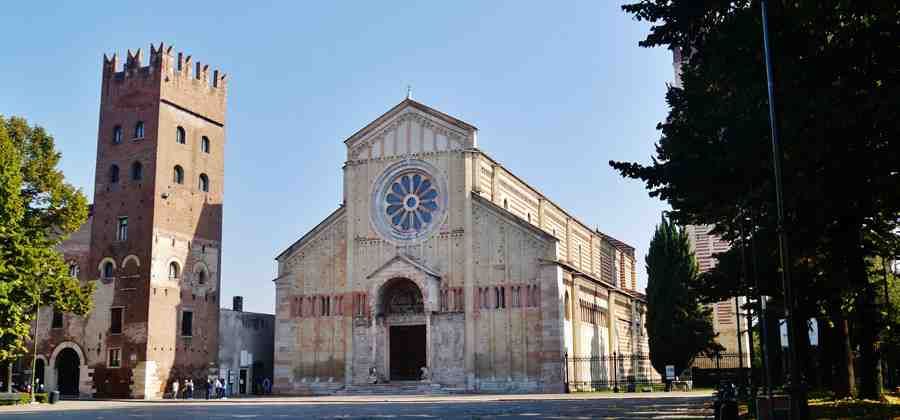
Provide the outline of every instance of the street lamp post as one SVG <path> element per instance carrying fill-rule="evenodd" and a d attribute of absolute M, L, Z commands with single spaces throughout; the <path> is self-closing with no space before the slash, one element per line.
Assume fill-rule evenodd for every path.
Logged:
<path fill-rule="evenodd" d="M 784 292 L 785 315 L 788 331 L 788 355 L 790 371 L 790 410 L 792 419 L 806 418 L 806 394 L 797 358 L 796 345 L 798 339 L 793 310 L 794 306 L 794 300 L 791 281 L 791 261 L 789 253 L 788 238 L 785 225 L 782 174 L 782 153 L 779 139 L 774 88 L 774 78 L 769 38 L 768 21 L 768 0 L 760 0 L 764 53 L 767 80 L 768 106 L 771 135 L 774 177 L 776 194 L 777 224 L 781 274 Z"/>

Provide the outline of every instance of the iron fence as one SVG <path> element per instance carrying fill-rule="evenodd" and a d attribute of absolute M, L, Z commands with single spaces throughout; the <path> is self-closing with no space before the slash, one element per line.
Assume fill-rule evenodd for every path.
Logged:
<path fill-rule="evenodd" d="M 656 386 L 663 386 L 664 382 L 652 366 L 648 354 L 620 354 L 614 353 L 610 355 L 596 356 L 564 356 L 565 380 L 568 392 L 584 392 L 610 390 L 616 392 L 621 391 L 633 392 Z"/>

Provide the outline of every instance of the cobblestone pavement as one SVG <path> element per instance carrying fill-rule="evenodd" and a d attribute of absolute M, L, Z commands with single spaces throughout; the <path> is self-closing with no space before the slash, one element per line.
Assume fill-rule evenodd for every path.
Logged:
<path fill-rule="evenodd" d="M 695 393 L 691 394 L 648 394 L 616 395 L 602 394 L 489 396 L 411 397 L 345 397 L 261 398 L 213 401 L 64 401 L 52 406 L 46 404 L 14 407 L 0 407 L 0 418 L 20 419 L 38 418 L 75 420 L 84 419 L 128 419 L 143 418 L 158 420 L 191 418 L 196 419 L 285 419 L 289 418 L 404 419 L 455 418 L 459 419 L 526 418 L 586 419 L 591 418 L 638 419 L 670 419 L 711 418 L 711 395 Z"/>

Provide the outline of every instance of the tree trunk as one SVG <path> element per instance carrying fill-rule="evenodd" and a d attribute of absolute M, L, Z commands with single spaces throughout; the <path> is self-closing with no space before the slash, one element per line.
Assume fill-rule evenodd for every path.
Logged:
<path fill-rule="evenodd" d="M 860 378 L 859 397 L 869 399 L 880 400 L 882 393 L 880 338 L 880 333 L 882 322 L 880 314 L 876 307 L 874 286 L 869 281 L 866 263 L 861 245 L 861 225 L 856 225 L 855 230 L 847 234 L 848 241 L 844 244 L 848 252 L 848 267 L 850 283 L 855 286 L 856 292 L 855 303 L 859 327 L 857 341 L 860 351 Z"/>
<path fill-rule="evenodd" d="M 772 311 L 767 311 L 765 322 L 767 323 L 767 330 L 766 347 L 769 359 L 769 364 L 770 370 L 769 375 L 773 387 L 778 387 L 784 384 L 785 374 L 784 365 L 782 359 L 782 352 L 780 326 L 778 315 Z"/>
<path fill-rule="evenodd" d="M 12 362 L 10 361 L 6 363 L 6 376 L 3 381 L 4 383 L 4 388 L 3 392 L 9 393 L 13 391 L 11 386 L 12 380 Z"/>
<path fill-rule="evenodd" d="M 834 333 L 835 343 L 838 351 L 835 360 L 836 368 L 836 379 L 834 389 L 836 398 L 847 398 L 851 397 L 856 393 L 855 386 L 856 380 L 855 373 L 855 369 L 849 330 L 849 322 L 839 308 L 835 315 L 835 326 Z"/>
<path fill-rule="evenodd" d="M 818 359 L 819 381 L 814 385 L 818 388 L 823 389 L 832 389 L 834 382 L 835 362 L 834 362 L 836 351 L 834 338 L 834 328 L 826 317 L 821 316 L 816 318 L 818 335 Z"/>

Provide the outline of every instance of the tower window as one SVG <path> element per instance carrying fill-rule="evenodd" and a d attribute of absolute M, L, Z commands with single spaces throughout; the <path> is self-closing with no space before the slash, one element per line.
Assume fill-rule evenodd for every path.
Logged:
<path fill-rule="evenodd" d="M 79 273 L 79 268 L 77 264 L 73 263 L 69 265 L 69 273 L 70 277 L 77 278 Z"/>
<path fill-rule="evenodd" d="M 181 330 L 181 336 L 186 337 L 192 337 L 192 325 L 193 315 L 192 311 L 183 311 L 182 315 Z"/>
<path fill-rule="evenodd" d="M 177 184 L 183 184 L 184 182 L 184 172 L 181 166 L 177 165 L 174 167 L 173 178 L 173 182 Z"/>
<path fill-rule="evenodd" d="M 111 318 L 110 319 L 110 334 L 122 334 L 123 308 L 119 307 L 117 308 L 111 308 L 110 311 Z"/>
<path fill-rule="evenodd" d="M 174 280 L 178 278 L 180 273 L 180 268 L 178 264 L 178 263 L 173 261 L 169 265 L 169 270 L 168 275 L 170 280 Z"/>
<path fill-rule="evenodd" d="M 201 141 L 201 151 L 204 153 L 210 153 L 210 141 L 208 137 L 206 136 L 202 136 Z"/>
<path fill-rule="evenodd" d="M 103 265 L 103 268 L 102 273 L 104 278 L 112 278 L 114 275 L 114 267 L 112 262 L 108 261 Z"/>
<path fill-rule="evenodd" d="M 199 178 L 199 187 L 200 191 L 207 192 L 209 191 L 209 180 L 206 174 L 201 174 Z"/>
<path fill-rule="evenodd" d="M 108 350 L 108 368 L 117 368 L 121 366 L 121 349 L 117 348 L 112 348 Z"/>
<path fill-rule="evenodd" d="M 197 273 L 197 280 L 199 285 L 205 284 L 207 276 L 206 271 L 202 269 Z"/>
<path fill-rule="evenodd" d="M 110 166 L 109 173 L 109 182 L 112 183 L 118 183 L 119 179 L 119 167 L 114 164 Z"/>
<path fill-rule="evenodd" d="M 143 172 L 141 163 L 137 161 L 132 164 L 131 171 L 131 179 L 134 181 L 138 181 L 142 180 L 142 176 Z"/>
<path fill-rule="evenodd" d="M 116 237 L 118 241 L 126 241 L 128 234 L 128 216 L 123 216 L 118 218 L 117 233 Z"/>
<path fill-rule="evenodd" d="M 184 127 L 178 126 L 176 130 L 176 142 L 179 144 L 185 144 L 186 142 L 186 135 Z"/>
<path fill-rule="evenodd" d="M 122 141 L 122 128 L 120 125 L 116 125 L 113 129 L 113 144 L 120 144 Z"/>
<path fill-rule="evenodd" d="M 54 329 L 58 329 L 63 328 L 63 316 L 62 312 L 59 311 L 54 308 L 52 317 L 51 328 Z"/>
<path fill-rule="evenodd" d="M 142 121 L 138 121 L 135 126 L 134 134 L 134 138 L 136 139 L 140 139 L 144 138 L 144 122 Z"/>

